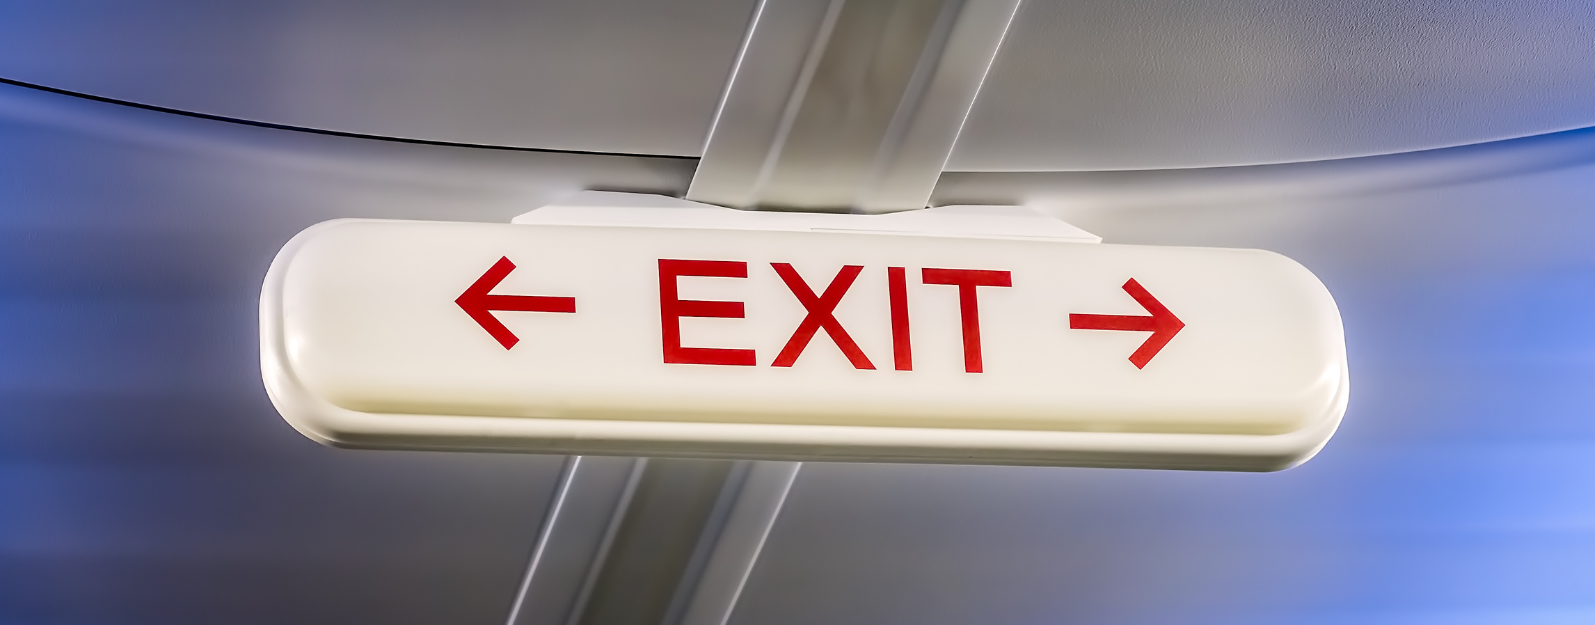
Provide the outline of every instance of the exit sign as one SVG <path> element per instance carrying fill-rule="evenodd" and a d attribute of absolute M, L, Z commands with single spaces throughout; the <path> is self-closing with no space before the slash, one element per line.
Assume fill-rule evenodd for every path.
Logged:
<path fill-rule="evenodd" d="M 1256 250 L 1109 245 L 1056 220 L 1010 208 L 956 208 L 877 216 L 753 213 L 628 194 L 590 194 L 528 214 L 509 224 L 338 219 L 305 230 L 282 249 L 261 295 L 263 374 L 272 399 L 287 420 L 311 438 L 339 446 L 564 453 L 1273 470 L 1305 460 L 1328 440 L 1347 406 L 1346 362 L 1340 317 L 1330 294 L 1309 271 L 1282 255 Z"/>

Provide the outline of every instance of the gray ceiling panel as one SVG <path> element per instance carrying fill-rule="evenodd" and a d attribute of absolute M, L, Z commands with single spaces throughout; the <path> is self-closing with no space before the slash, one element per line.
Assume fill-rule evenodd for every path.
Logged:
<path fill-rule="evenodd" d="M 1181 2 L 1174 0 L 1026 1 L 976 103 L 947 169 L 954 171 L 1060 171 L 1204 167 L 1317 160 L 1459 145 L 1595 125 L 1595 35 L 1595 3 L 1579 0 L 1338 0 L 1230 0 L 1218 2 Z"/>
<path fill-rule="evenodd" d="M 1466 144 L 1595 125 L 1594 4 L 1581 0 L 1343 0 L 1228 0 L 1216 3 L 1163 0 L 1029 0 L 1023 4 L 947 167 L 953 171 L 1048 171 L 1183 168 L 1318 160 Z M 698 156 L 757 0 L 556 0 L 537 2 L 478 0 L 278 0 L 255 2 L 59 0 L 0 4 L 0 77 L 176 109 L 297 126 L 436 141 L 643 154 Z"/>
<path fill-rule="evenodd" d="M 135 3 L 94 0 L 0 4 L 0 77 L 134 102 L 222 116 L 346 132 L 465 143 L 644 154 L 698 155 L 754 5 L 754 0 L 560 0 L 529 2 L 482 0 L 274 0 L 270 2 L 210 2 L 202 0 L 153 0 Z"/>

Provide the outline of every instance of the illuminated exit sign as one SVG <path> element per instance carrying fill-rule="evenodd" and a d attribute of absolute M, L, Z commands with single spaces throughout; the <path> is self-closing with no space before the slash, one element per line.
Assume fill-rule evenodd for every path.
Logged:
<path fill-rule="evenodd" d="M 277 257 L 262 294 L 262 356 L 266 385 L 280 412 L 306 436 L 351 447 L 501 450 L 567 453 L 1271 470 L 1309 458 L 1330 437 L 1344 412 L 1348 389 L 1341 321 L 1330 294 L 1309 271 L 1281 255 L 1253 250 L 1106 245 L 1067 224 L 1016 209 L 951 208 L 878 216 L 748 213 L 647 196 L 595 193 L 524 215 L 512 224 L 342 220 L 316 225 L 294 238 Z"/>

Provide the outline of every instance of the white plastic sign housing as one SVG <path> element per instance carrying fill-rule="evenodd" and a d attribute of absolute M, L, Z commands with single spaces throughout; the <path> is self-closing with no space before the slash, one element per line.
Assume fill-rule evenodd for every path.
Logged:
<path fill-rule="evenodd" d="M 1348 383 L 1341 319 L 1329 292 L 1309 271 L 1282 255 L 1256 250 L 1106 245 L 1069 225 L 1018 209 L 958 207 L 879 216 L 750 213 L 649 196 L 591 193 L 504 224 L 361 220 L 335 220 L 306 229 L 284 247 L 268 272 L 261 300 L 263 376 L 272 400 L 287 420 L 313 440 L 349 447 L 526 451 L 561 453 L 1272 470 L 1302 462 L 1328 441 L 1346 408 Z"/>

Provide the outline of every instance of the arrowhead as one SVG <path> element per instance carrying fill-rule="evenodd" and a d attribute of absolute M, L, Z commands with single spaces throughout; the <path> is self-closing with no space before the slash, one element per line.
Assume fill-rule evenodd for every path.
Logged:
<path fill-rule="evenodd" d="M 1172 338 L 1185 327 L 1184 323 L 1133 278 L 1123 284 L 1123 289 L 1128 293 L 1150 314 L 1152 335 L 1128 358 L 1138 369 L 1143 367 L 1169 343 Z"/>
<path fill-rule="evenodd" d="M 519 342 L 518 337 L 512 332 L 490 312 L 491 301 L 489 293 L 515 269 L 515 265 L 506 256 L 500 259 L 462 293 L 454 302 L 507 350 Z"/>

